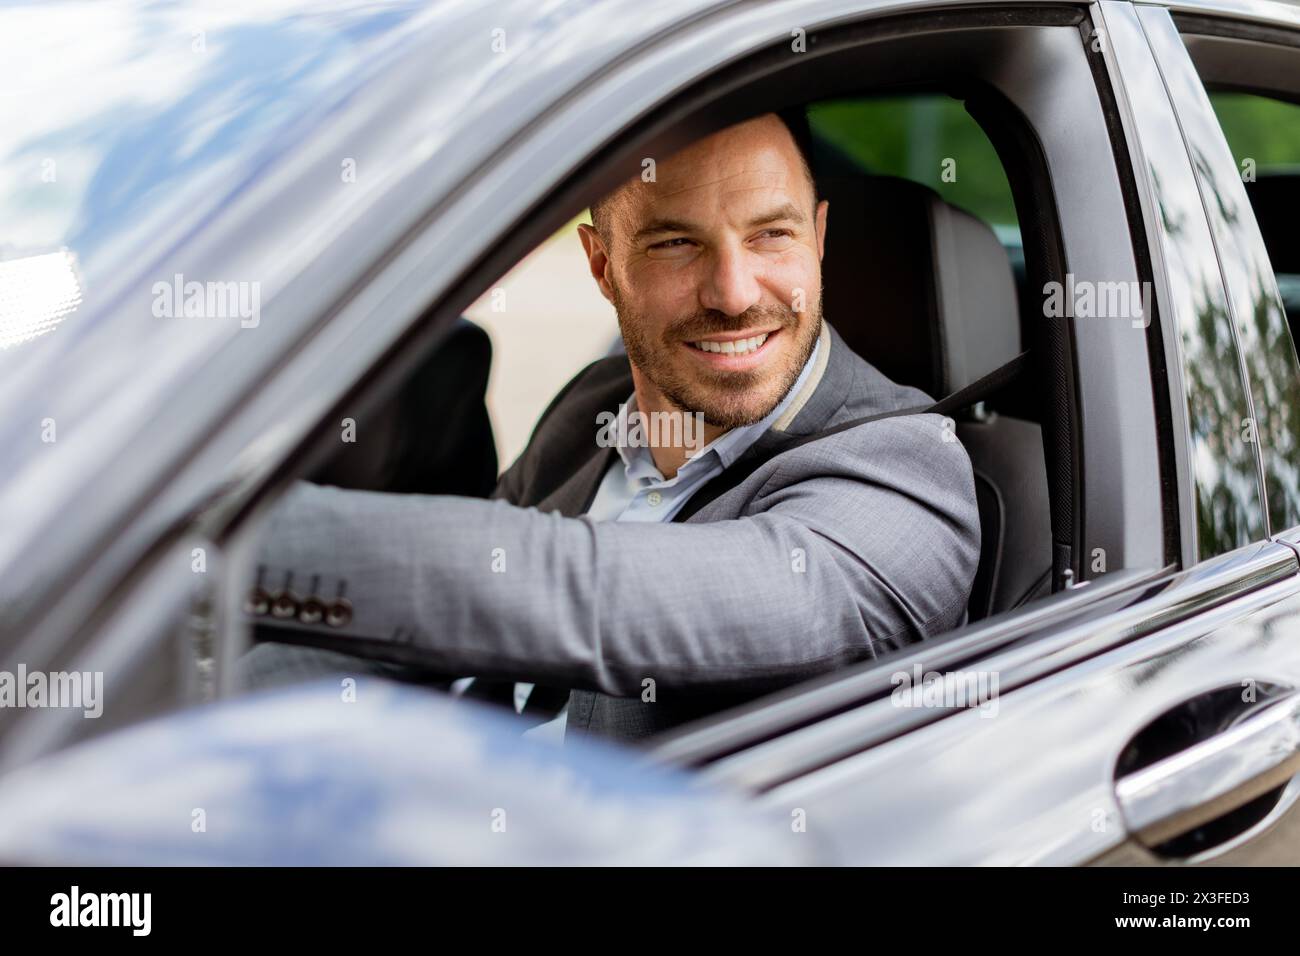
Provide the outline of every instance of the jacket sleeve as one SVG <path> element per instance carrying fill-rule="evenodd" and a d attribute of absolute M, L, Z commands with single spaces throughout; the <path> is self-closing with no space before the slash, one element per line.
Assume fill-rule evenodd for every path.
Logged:
<path fill-rule="evenodd" d="M 342 583 L 355 609 L 350 623 L 332 633 L 364 655 L 416 661 L 440 672 L 527 679 L 633 697 L 646 677 L 681 691 L 760 690 L 785 684 L 955 626 L 962 618 L 978 559 L 980 535 L 971 468 L 965 452 L 932 414 L 877 421 L 780 454 L 689 522 L 648 526 L 565 517 L 501 501 L 349 491 L 300 483 L 278 505 L 263 537 L 262 560 L 271 576 L 291 570 L 298 581 L 318 575 L 324 589 Z M 738 516 L 713 521 L 720 509 Z"/>

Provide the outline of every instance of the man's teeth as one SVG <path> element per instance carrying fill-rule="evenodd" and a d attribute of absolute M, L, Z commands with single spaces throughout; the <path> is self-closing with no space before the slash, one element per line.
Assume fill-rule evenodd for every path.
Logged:
<path fill-rule="evenodd" d="M 690 343 L 695 347 L 703 351 L 727 354 L 745 354 L 757 350 L 766 340 L 769 334 L 764 334 L 740 340 L 722 342 L 710 341 L 701 341 Z"/>

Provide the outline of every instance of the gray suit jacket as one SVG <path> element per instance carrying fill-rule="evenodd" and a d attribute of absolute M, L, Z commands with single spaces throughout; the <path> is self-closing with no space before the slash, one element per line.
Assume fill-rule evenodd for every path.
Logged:
<path fill-rule="evenodd" d="M 951 628 L 961 622 L 978 561 L 980 533 L 971 465 L 944 418 L 930 414 L 888 418 L 781 451 L 798 438 L 850 419 L 929 403 L 924 393 L 893 383 L 850 350 L 827 324 L 817 364 L 799 395 L 747 454 L 772 457 L 683 522 L 659 525 L 598 522 L 582 518 L 615 451 L 595 446 L 598 412 L 614 411 L 633 389 L 626 357 L 599 360 L 574 378 L 546 410 L 521 458 L 502 476 L 493 500 L 348 491 L 300 483 L 285 496 L 268 524 L 261 555 L 269 582 L 291 571 L 296 581 L 313 580 L 326 598 L 343 588 L 354 609 L 350 622 L 329 631 L 363 653 L 419 663 L 439 671 L 573 688 L 567 730 L 633 739 Z"/>

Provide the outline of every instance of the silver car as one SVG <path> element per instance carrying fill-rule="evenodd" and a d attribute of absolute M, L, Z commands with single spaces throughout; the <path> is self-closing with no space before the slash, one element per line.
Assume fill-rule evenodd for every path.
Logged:
<path fill-rule="evenodd" d="M 1268 0 L 1044 2 L 912 0 L 504 3 L 321 4 L 11 8 L 0 14 L 7 79 L 0 116 L 0 669 L 18 695 L 0 699 L 0 860 L 15 862 L 769 862 L 869 864 L 1300 863 L 1300 370 L 1292 334 L 1300 311 L 1300 9 Z M 383 420 L 463 325 L 462 316 L 493 282 L 642 163 L 738 119 L 773 109 L 803 117 L 813 170 L 833 209 L 825 268 L 826 312 L 852 346 L 895 378 L 940 392 L 1025 350 L 1029 367 L 1014 385 L 953 416 L 979 481 L 984 551 L 966 624 L 934 639 L 703 719 L 637 749 L 519 742 L 512 718 L 418 686 L 388 685 L 343 725 L 336 684 L 245 697 L 234 676 L 256 634 L 245 611 L 261 521 L 290 481 L 337 465 L 339 419 Z M 18 673 L 102 678 L 101 713 L 34 700 Z M 491 843 L 499 794 L 542 779 L 516 817 L 536 840 Z M 371 767 L 366 794 L 331 768 L 343 760 Z M 935 213 L 966 216 L 970 230 L 942 232 Z M 353 833 L 334 857 L 323 838 Z M 92 807 L 58 794 L 103 793 Z M 565 808 L 606 827 L 573 826 Z"/>

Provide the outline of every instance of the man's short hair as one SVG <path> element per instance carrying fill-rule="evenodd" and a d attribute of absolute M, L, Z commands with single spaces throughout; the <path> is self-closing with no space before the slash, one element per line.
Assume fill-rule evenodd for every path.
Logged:
<path fill-rule="evenodd" d="M 804 173 L 811 187 L 815 205 L 818 195 L 816 181 L 811 169 L 812 140 L 811 129 L 804 108 L 795 108 L 774 113 L 790 133 L 798 151 Z M 611 237 L 610 226 L 611 213 L 614 198 L 618 191 L 617 189 L 592 202 L 590 209 L 592 225 L 608 246 Z"/>

